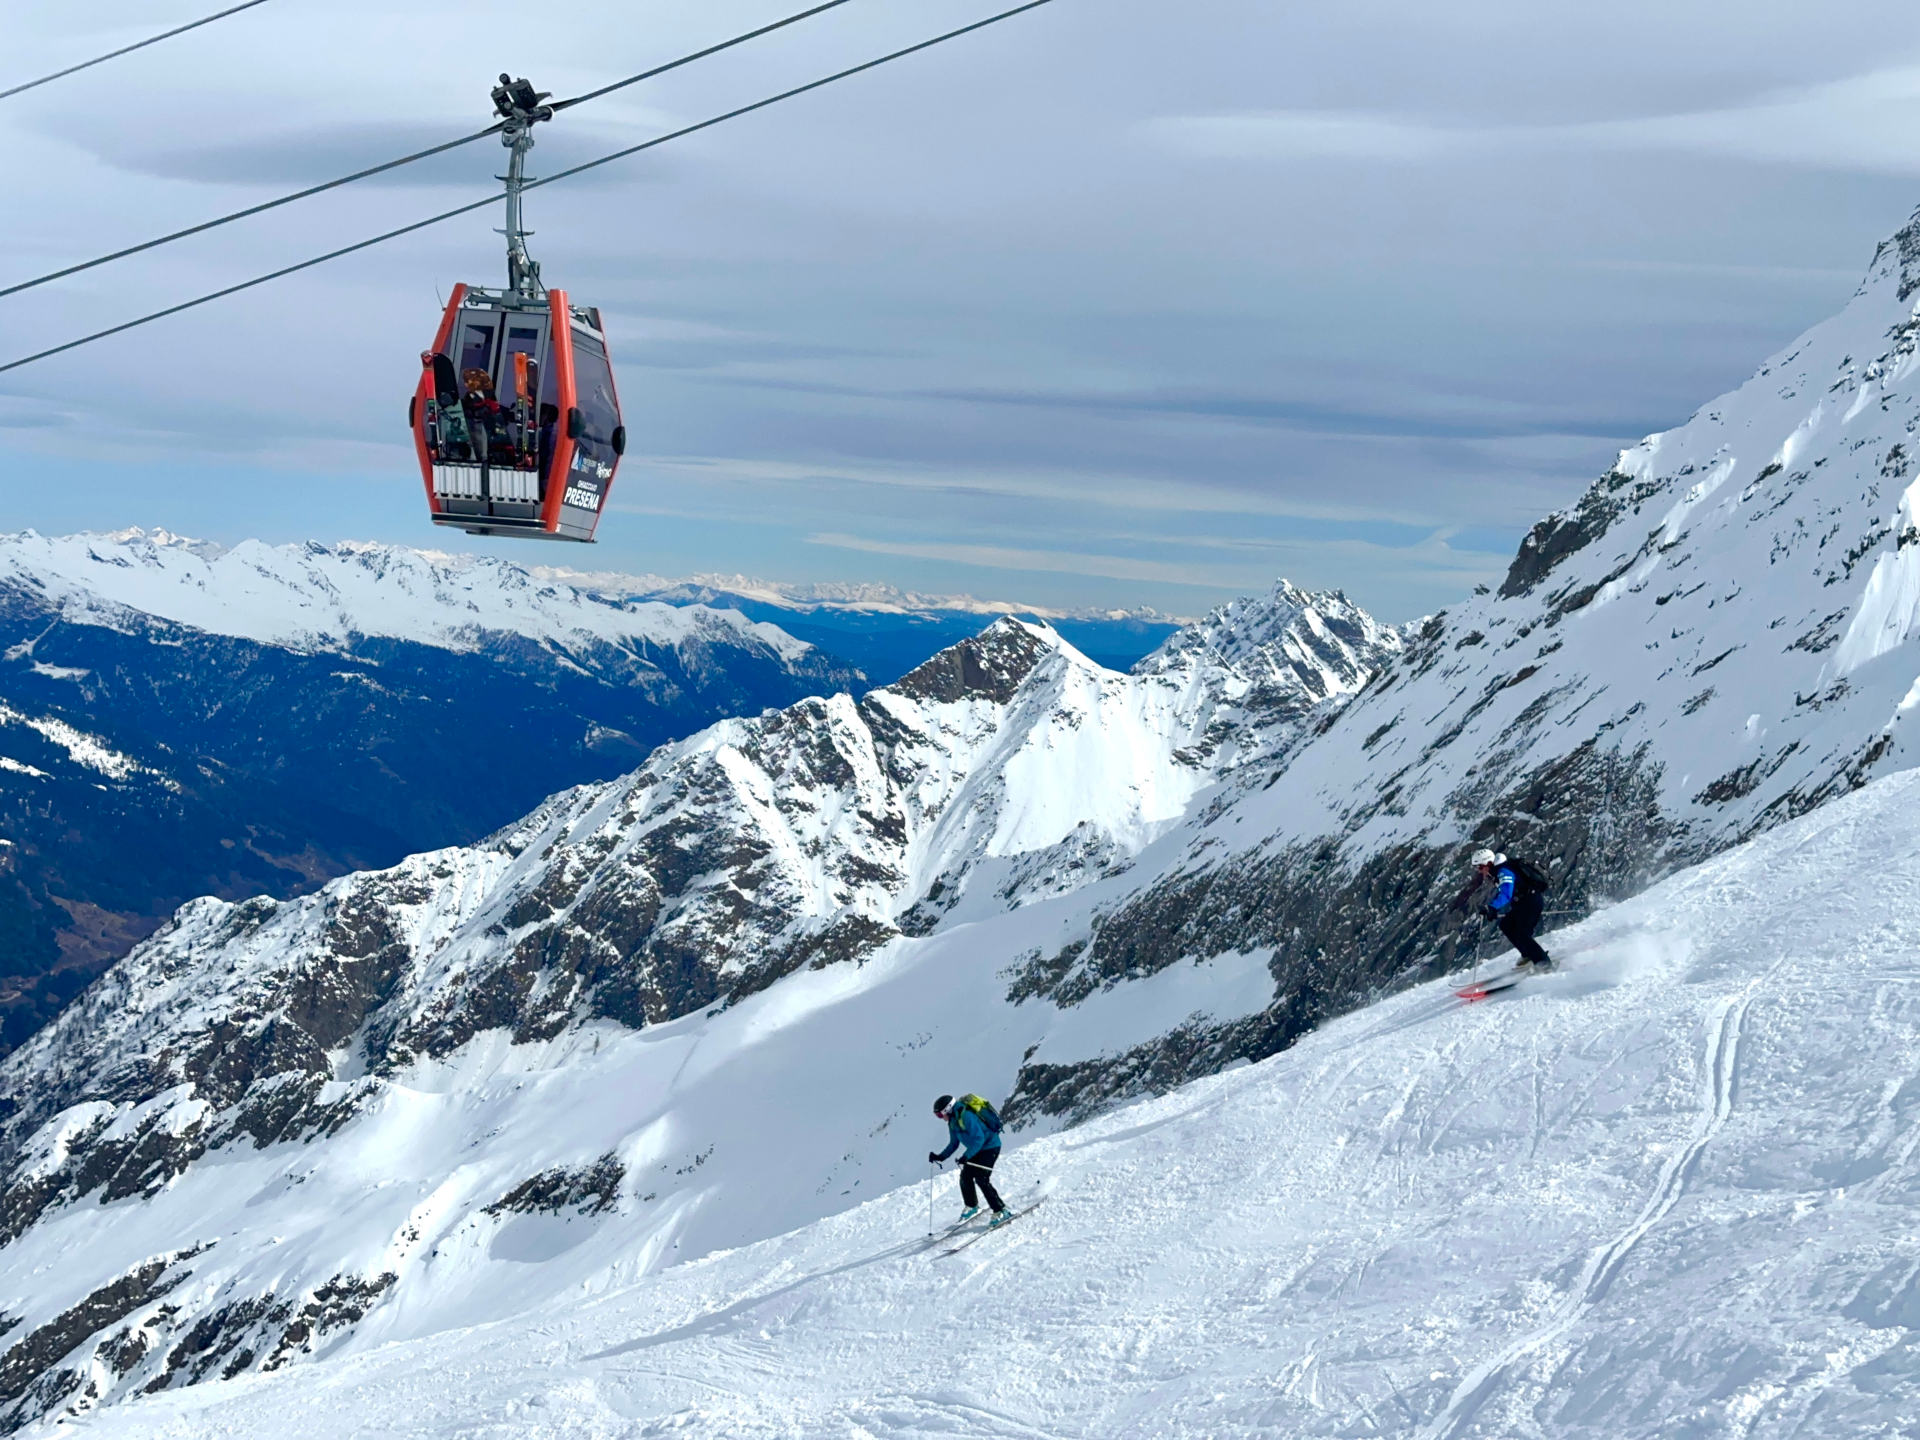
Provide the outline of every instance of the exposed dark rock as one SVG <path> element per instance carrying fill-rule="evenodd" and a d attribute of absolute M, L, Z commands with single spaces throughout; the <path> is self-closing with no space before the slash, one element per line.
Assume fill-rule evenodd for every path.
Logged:
<path fill-rule="evenodd" d="M 318 1287 L 289 1322 L 261 1369 L 267 1371 L 278 1368 L 296 1353 L 309 1353 L 318 1340 L 358 1322 L 397 1280 L 395 1273 L 386 1272 L 366 1279 L 338 1274 Z"/>
<path fill-rule="evenodd" d="M 292 1307 L 268 1294 L 231 1302 L 203 1315 L 169 1351 L 165 1369 L 144 1387 L 147 1394 L 170 1388 L 176 1383 L 191 1384 L 208 1378 L 220 1367 L 222 1378 L 230 1378 L 245 1367 L 229 1363 L 243 1354 L 250 1363 L 253 1354 L 243 1341 L 259 1327 L 280 1325 L 290 1316 Z"/>
<path fill-rule="evenodd" d="M 1004 705 L 1051 647 L 1027 626 L 1009 619 L 999 621 L 977 636 L 945 650 L 887 688 L 911 698 L 951 703 L 978 696 Z"/>
<path fill-rule="evenodd" d="M 616 1207 L 627 1167 L 610 1151 L 590 1166 L 553 1168 L 530 1178 L 484 1209 L 490 1216 L 505 1213 L 559 1213 L 569 1208 L 588 1215 L 601 1213 Z"/>
<path fill-rule="evenodd" d="M 1538 522 L 1525 537 L 1498 594 L 1503 598 L 1514 598 L 1529 593 L 1562 562 L 1608 532 L 1619 517 L 1658 493 L 1663 482 L 1654 478 L 1637 478 L 1616 469 L 1602 476 L 1570 511 L 1558 512 Z M 1569 596 L 1560 613 L 1581 607 L 1591 599 L 1591 589 L 1581 598 Z"/>
<path fill-rule="evenodd" d="M 79 1372 L 58 1370 L 59 1364 L 89 1338 L 114 1325 L 188 1278 L 187 1272 L 173 1273 L 175 1266 L 197 1252 L 188 1252 L 153 1259 L 89 1294 L 84 1300 L 34 1330 L 0 1356 L 0 1424 L 8 1432 L 37 1418 L 72 1389 Z M 125 1340 L 121 1340 L 113 1354 L 125 1358 Z M 52 1375 L 59 1375 L 41 1390 L 35 1388 Z M 32 1404 L 19 1403 L 30 1396 Z"/>
<path fill-rule="evenodd" d="M 141 1387 L 148 1394 L 212 1378 L 230 1379 L 253 1366 L 263 1351 L 267 1354 L 261 1370 L 277 1369 L 297 1353 L 310 1353 L 319 1340 L 359 1321 L 398 1278 L 389 1272 L 367 1279 L 338 1274 L 316 1288 L 304 1301 L 283 1299 L 270 1292 L 231 1301 L 201 1315 L 168 1351 L 163 1368 Z"/>
<path fill-rule="evenodd" d="M 1878 275 L 1890 272 L 1897 272 L 1897 298 L 1903 303 L 1920 289 L 1920 209 L 1905 226 L 1878 246 L 1869 269 L 1869 283 Z"/>

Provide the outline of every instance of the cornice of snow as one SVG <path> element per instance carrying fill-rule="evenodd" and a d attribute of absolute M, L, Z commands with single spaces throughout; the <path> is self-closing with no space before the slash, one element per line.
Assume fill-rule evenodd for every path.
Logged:
<path fill-rule="evenodd" d="M 335 648 L 357 636 L 399 639 L 447 649 L 471 649 L 485 633 L 509 633 L 563 647 L 596 641 L 678 646 L 705 641 L 758 647 L 793 662 L 814 649 L 771 623 L 750 621 L 735 611 L 694 605 L 613 601 L 537 575 L 525 567 L 489 556 L 460 556 L 368 542 L 271 546 L 252 540 L 227 548 L 156 529 L 46 537 L 31 531 L 0 535 L 0 584 L 18 585 L 59 606 L 68 619 L 113 626 L 129 611 L 211 632 L 304 651 Z"/>

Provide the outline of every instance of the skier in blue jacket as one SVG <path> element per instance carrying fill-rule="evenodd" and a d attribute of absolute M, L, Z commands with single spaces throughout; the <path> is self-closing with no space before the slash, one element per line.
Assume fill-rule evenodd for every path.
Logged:
<path fill-rule="evenodd" d="M 934 1103 L 934 1114 L 948 1123 L 949 1143 L 944 1151 L 929 1153 L 929 1162 L 940 1166 L 958 1149 L 962 1151 L 960 1185 L 965 1208 L 958 1220 L 964 1224 L 980 1212 L 975 1187 L 985 1198 L 993 1214 L 988 1228 L 996 1227 L 1012 1217 L 988 1177 L 1002 1150 L 997 1116 L 985 1102 L 970 1094 L 957 1103 L 952 1095 L 940 1095 Z"/>
<path fill-rule="evenodd" d="M 1484 848 L 1476 850 L 1470 859 L 1475 875 L 1455 899 L 1454 908 L 1463 909 L 1479 895 L 1481 912 L 1492 919 L 1521 956 L 1516 968 L 1540 972 L 1552 968 L 1552 958 L 1533 937 L 1543 917 L 1546 887 L 1543 873 L 1533 864 Z"/>

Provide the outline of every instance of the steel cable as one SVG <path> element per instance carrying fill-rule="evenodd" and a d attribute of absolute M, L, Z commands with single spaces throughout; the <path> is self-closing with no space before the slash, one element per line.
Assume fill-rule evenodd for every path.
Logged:
<path fill-rule="evenodd" d="M 0 91 L 0 101 L 171 38 L 265 3 L 267 0 L 245 0 L 245 2 L 88 60 Z"/>
<path fill-rule="evenodd" d="M 0 289 L 0 299 L 9 296 L 271 210 L 294 202 L 467 144 L 498 132 L 502 125 L 496 124 L 484 130 L 387 162 L 143 242 Z"/>
<path fill-rule="evenodd" d="M 526 183 L 528 190 L 558 182 L 816 90 L 1049 4 L 1053 0 L 1029 0 L 1025 3 L 926 40 L 643 142 Z M 500 204 L 500 195 L 490 196 L 279 269 L 1 365 L 0 374 L 270 282 L 472 212 Z"/>
<path fill-rule="evenodd" d="M 482 130 L 270 200 L 2 288 L 0 299 L 236 222 L 451 150 L 500 132 L 501 125 L 497 123 Z M 556 110 L 581 104 L 682 67 L 851 2 L 847 0 L 827 0 L 813 7 L 556 104 Z"/>

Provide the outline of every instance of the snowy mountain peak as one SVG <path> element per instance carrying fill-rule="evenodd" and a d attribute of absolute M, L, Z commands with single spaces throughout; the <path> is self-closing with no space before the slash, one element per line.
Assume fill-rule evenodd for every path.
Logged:
<path fill-rule="evenodd" d="M 1719 526 L 1766 490 L 1778 501 L 1766 514 L 1790 503 L 1792 491 L 1838 458 L 1832 448 L 1845 436 L 1850 456 L 1875 443 L 1868 430 L 1886 430 L 1889 442 L 1868 470 L 1879 481 L 1901 479 L 1912 467 L 1916 445 L 1905 426 L 1872 425 L 1874 410 L 1885 416 L 1915 407 L 1908 382 L 1920 340 L 1920 302 L 1909 303 L 1920 289 L 1920 215 L 1918 209 L 1908 224 L 1878 245 L 1864 278 L 1847 307 L 1768 359 L 1745 384 L 1702 408 L 1681 428 L 1653 435 L 1620 453 L 1614 466 L 1594 482 L 1574 506 L 1541 519 L 1525 538 L 1498 595 L 1505 600 L 1528 594 L 1573 555 L 1660 500 L 1667 506 L 1652 534 L 1629 533 L 1635 562 L 1667 549 L 1697 521 Z M 1580 609 L 1627 570 L 1622 564 L 1595 585 L 1557 591 L 1551 620 Z M 1736 476 L 1746 482 L 1736 501 L 1705 502 Z M 1868 505 L 1881 505 L 1877 482 L 1857 497 Z M 1829 491 L 1842 472 L 1828 471 L 1813 493 Z"/>
<path fill-rule="evenodd" d="M 1877 248 L 1856 296 L 1865 296 L 1872 289 L 1891 285 L 1897 302 L 1906 303 L 1920 288 L 1920 209 L 1916 209 L 1906 225 L 1882 242 Z"/>
<path fill-rule="evenodd" d="M 1294 685 L 1315 701 L 1359 689 L 1387 655 L 1399 651 L 1403 638 L 1399 631 L 1377 621 L 1339 592 L 1308 592 L 1281 578 L 1267 595 L 1232 600 L 1174 635 L 1135 667 L 1136 674 L 1162 674 L 1204 661 L 1233 672 L 1252 685 Z"/>
<path fill-rule="evenodd" d="M 1041 660 L 1054 650 L 1072 651 L 1051 628 L 1006 616 L 994 622 L 978 635 L 943 650 L 887 688 L 894 692 L 914 699 L 952 703 L 977 697 L 1005 705 Z"/>

